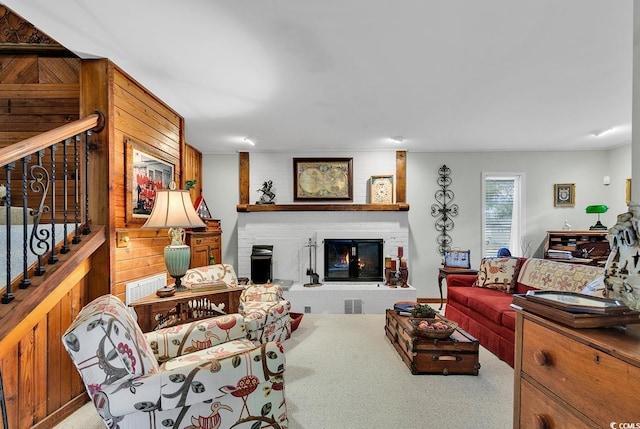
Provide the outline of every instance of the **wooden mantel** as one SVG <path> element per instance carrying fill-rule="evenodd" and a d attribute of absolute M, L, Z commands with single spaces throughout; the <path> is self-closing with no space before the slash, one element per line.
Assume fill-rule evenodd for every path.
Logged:
<path fill-rule="evenodd" d="M 239 163 L 239 191 L 240 201 L 237 207 L 237 212 L 266 212 L 289 211 L 408 211 L 410 206 L 406 202 L 406 151 L 396 151 L 396 204 L 361 204 L 345 203 L 323 204 L 294 203 L 292 204 L 249 204 L 250 171 L 249 152 L 240 152 Z"/>

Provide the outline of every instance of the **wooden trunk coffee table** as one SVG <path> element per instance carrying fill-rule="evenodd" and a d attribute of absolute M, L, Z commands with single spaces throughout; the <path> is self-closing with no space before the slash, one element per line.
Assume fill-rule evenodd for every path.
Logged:
<path fill-rule="evenodd" d="M 401 316 L 394 310 L 387 309 L 386 314 L 385 333 L 405 363 L 413 374 L 439 374 L 446 375 L 453 374 L 478 375 L 480 367 L 479 358 L 479 341 L 458 327 L 449 338 L 440 340 L 424 338 L 414 335 L 413 328 L 407 316 Z"/>

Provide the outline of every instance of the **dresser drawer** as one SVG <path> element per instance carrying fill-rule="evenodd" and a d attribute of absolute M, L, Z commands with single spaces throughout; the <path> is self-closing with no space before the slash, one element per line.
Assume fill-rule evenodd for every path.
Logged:
<path fill-rule="evenodd" d="M 630 407 L 630 398 L 640 398 L 640 369 L 605 353 L 525 318 L 523 326 L 522 357 L 522 372 L 581 412 L 602 427 L 609 427 L 611 422 L 640 422 L 640 407 Z"/>
<path fill-rule="evenodd" d="M 520 429 L 549 429 L 553 428 L 572 429 L 582 429 L 589 426 L 585 422 L 568 410 L 564 408 L 529 383 L 523 380 L 521 384 L 521 401 L 520 424 Z M 594 424 L 592 427 L 597 428 Z"/>
<path fill-rule="evenodd" d="M 193 237 L 192 240 L 192 245 L 218 245 L 220 241 L 220 237 L 218 236 L 212 236 L 208 237 L 204 236 L 205 237 Z"/>

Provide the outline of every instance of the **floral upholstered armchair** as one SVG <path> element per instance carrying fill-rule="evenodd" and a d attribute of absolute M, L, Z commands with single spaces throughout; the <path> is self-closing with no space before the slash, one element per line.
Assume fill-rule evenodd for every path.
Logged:
<path fill-rule="evenodd" d="M 270 342 L 257 346 L 247 339 L 243 317 L 237 314 L 226 315 L 163 329 L 143 334 L 124 304 L 116 296 L 104 295 L 85 306 L 63 336 L 63 343 L 82 378 L 89 395 L 108 428 L 190 428 L 286 428 L 288 424 L 284 394 L 284 354 L 280 343 Z"/>
<path fill-rule="evenodd" d="M 222 282 L 226 283 L 227 287 L 237 287 L 237 277 L 233 266 L 229 264 L 215 264 L 211 265 L 188 269 L 182 280 L 184 285 L 189 288 L 193 284 L 217 282 Z"/>
<path fill-rule="evenodd" d="M 290 302 L 283 297 L 282 288 L 275 284 L 262 284 L 258 285 L 251 285 L 244 289 L 240 297 L 239 311 L 244 317 L 248 338 L 257 344 L 272 341 L 278 341 L 282 342 L 289 338 L 291 334 L 291 318 L 289 313 L 291 306 Z"/>

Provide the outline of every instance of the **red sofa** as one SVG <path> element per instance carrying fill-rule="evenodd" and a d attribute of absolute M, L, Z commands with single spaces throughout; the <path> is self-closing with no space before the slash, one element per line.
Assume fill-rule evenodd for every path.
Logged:
<path fill-rule="evenodd" d="M 480 344 L 513 367 L 514 361 L 515 329 L 515 313 L 511 306 L 513 293 L 522 294 L 533 289 L 575 291 L 581 291 L 585 286 L 604 275 L 604 269 L 600 267 L 581 265 L 534 258 L 487 258 L 482 261 L 478 275 L 451 274 L 447 276 L 447 304 L 445 308 L 445 317 L 458 323 L 460 327 L 478 339 Z M 510 263 L 510 268 L 500 272 L 496 264 L 500 260 Z M 499 283 L 486 285 L 486 279 L 496 278 L 496 270 L 501 277 Z"/>

